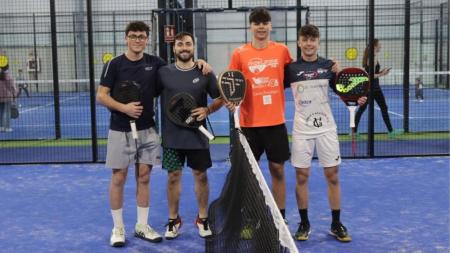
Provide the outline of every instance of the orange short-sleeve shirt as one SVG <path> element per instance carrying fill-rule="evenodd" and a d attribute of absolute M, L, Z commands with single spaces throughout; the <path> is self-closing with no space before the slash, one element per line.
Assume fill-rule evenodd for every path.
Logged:
<path fill-rule="evenodd" d="M 292 62 L 292 58 L 286 45 L 270 41 L 267 48 L 260 49 L 256 49 L 249 43 L 242 46 L 234 50 L 230 64 L 229 69 L 242 71 L 247 81 L 246 95 L 240 107 L 240 125 L 244 127 L 252 127 L 273 126 L 285 123 L 285 101 L 283 81 L 284 77 L 284 66 Z"/>

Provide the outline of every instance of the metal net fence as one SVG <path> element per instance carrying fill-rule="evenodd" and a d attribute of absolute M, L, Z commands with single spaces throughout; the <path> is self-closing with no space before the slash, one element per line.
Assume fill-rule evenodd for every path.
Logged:
<path fill-rule="evenodd" d="M 7 131 L 0 132 L 1 163 L 64 162 L 82 162 L 101 161 L 105 160 L 105 145 L 109 124 L 109 111 L 95 102 L 95 93 L 103 66 L 112 58 L 125 52 L 125 25 L 132 20 L 143 20 L 152 27 L 151 40 L 145 52 L 161 56 L 169 63 L 173 62 L 172 43 L 165 41 L 165 28 L 174 26 L 176 32 L 184 30 L 191 31 L 196 37 L 196 58 L 206 59 L 217 74 L 226 69 L 232 52 L 236 47 L 251 41 L 248 20 L 249 11 L 256 6 L 267 6 L 271 11 L 273 28 L 270 39 L 286 44 L 294 58 L 300 57 L 297 45 L 297 30 L 307 22 L 319 27 L 321 35 L 319 55 L 326 58 L 335 58 L 344 67 L 354 66 L 361 67 L 364 50 L 369 44 L 371 6 L 365 1 L 167 1 L 92 1 L 76 0 L 39 2 L 28 0 L 7 2 L 0 12 L 0 63 L 5 62 L 19 92 L 14 102 L 19 109 L 19 117 L 11 120 Z M 380 41 L 381 49 L 377 56 L 381 68 L 390 68 L 390 73 L 380 78 L 380 85 L 385 99 L 390 126 L 400 134 L 389 134 L 389 128 L 382 113 L 385 108 L 374 100 L 373 120 L 370 116 L 370 106 L 360 117 L 357 157 L 378 156 L 431 155 L 449 154 L 450 107 L 449 74 L 449 1 L 385 1 L 374 5 L 374 37 Z M 343 156 L 351 156 L 347 108 L 330 89 L 330 103 L 338 126 Z M 220 143 L 227 143 L 229 132 L 228 112 L 224 108 L 210 117 L 215 134 L 226 137 Z M 294 110 L 291 91 L 286 89 L 286 124 L 290 134 Z M 225 159 L 225 152 L 214 159 Z"/>

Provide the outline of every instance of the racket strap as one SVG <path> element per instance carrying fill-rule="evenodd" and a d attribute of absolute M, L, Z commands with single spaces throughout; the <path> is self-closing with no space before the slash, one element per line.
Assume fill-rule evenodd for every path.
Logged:
<path fill-rule="evenodd" d="M 135 158 L 137 164 L 138 162 L 139 164 L 139 160 L 138 145 L 138 140 L 132 137 L 132 141 L 133 140 L 136 151 L 134 158 Z M 123 132 L 123 133 L 125 136 L 126 143 L 127 147 L 131 147 L 132 144 L 130 143 L 130 139 L 128 135 L 127 136 L 127 132 Z"/>
<path fill-rule="evenodd" d="M 211 132 L 211 134 L 215 136 L 215 134 L 209 119 L 209 117 L 206 117 L 207 123 Z"/>

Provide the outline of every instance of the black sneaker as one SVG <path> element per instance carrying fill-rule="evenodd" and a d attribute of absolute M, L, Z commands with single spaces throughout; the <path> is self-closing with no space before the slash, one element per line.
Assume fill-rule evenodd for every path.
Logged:
<path fill-rule="evenodd" d="M 331 227 L 330 234 L 334 236 L 338 241 L 343 242 L 349 242 L 352 240 L 350 236 L 347 231 L 346 227 L 341 223 L 340 222 L 338 223 L 332 223 Z"/>
<path fill-rule="evenodd" d="M 311 232 L 310 228 L 310 224 L 307 222 L 301 222 L 300 224 L 299 222 L 299 226 L 297 230 L 297 231 L 294 236 L 295 240 L 301 241 L 305 241 L 309 239 L 309 235 Z"/>

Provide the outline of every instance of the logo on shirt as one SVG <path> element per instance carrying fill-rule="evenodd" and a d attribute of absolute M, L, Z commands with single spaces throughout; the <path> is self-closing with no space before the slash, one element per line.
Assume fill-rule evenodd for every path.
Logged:
<path fill-rule="evenodd" d="M 248 61 L 248 68 L 250 71 L 251 72 L 255 74 L 259 73 L 263 71 L 268 67 L 277 68 L 279 64 L 278 63 L 278 59 L 270 59 L 264 60 L 260 58 L 254 58 Z"/>
<path fill-rule="evenodd" d="M 318 68 L 317 71 L 319 74 L 327 73 L 328 71 L 328 69 Z"/>
<path fill-rule="evenodd" d="M 308 106 L 313 102 L 310 100 L 301 100 L 300 99 L 299 104 L 304 107 Z"/>
<path fill-rule="evenodd" d="M 322 118 L 320 117 L 316 118 L 314 118 L 313 121 L 313 125 L 318 128 L 322 127 L 323 123 L 322 125 Z"/>
<path fill-rule="evenodd" d="M 194 84 L 198 83 L 200 79 L 198 77 L 194 79 L 193 79 L 192 83 Z"/>
<path fill-rule="evenodd" d="M 299 76 L 301 78 L 303 78 L 307 80 L 309 80 L 316 79 L 319 75 L 320 74 L 316 71 L 301 71 L 296 75 Z"/>
<path fill-rule="evenodd" d="M 314 127 L 319 128 L 323 127 L 324 125 L 328 125 L 330 121 L 326 114 L 320 112 L 316 112 L 311 114 L 306 118 L 307 125 Z"/>
<path fill-rule="evenodd" d="M 253 81 L 252 88 L 272 87 L 278 87 L 279 85 L 279 83 L 277 79 L 271 79 L 268 77 L 253 77 L 252 80 Z"/>
<path fill-rule="evenodd" d="M 303 93 L 305 89 L 304 85 L 303 84 L 299 84 L 297 87 L 297 92 L 299 93 Z"/>
<path fill-rule="evenodd" d="M 152 66 L 148 66 L 147 68 L 146 66 L 144 70 L 146 71 L 150 71 L 154 68 Z"/>
<path fill-rule="evenodd" d="M 307 80 L 317 79 L 320 75 L 328 72 L 328 70 L 327 69 L 319 68 L 317 70 L 313 71 L 301 71 L 298 73 L 296 75 Z"/>

